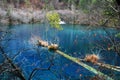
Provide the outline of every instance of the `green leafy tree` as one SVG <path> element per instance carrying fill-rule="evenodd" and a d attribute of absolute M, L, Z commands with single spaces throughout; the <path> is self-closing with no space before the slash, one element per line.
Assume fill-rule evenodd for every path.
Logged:
<path fill-rule="evenodd" d="M 58 13 L 57 12 L 53 12 L 51 13 L 47 13 L 46 15 L 47 19 L 52 27 L 57 28 L 55 29 L 62 30 L 63 29 L 59 23 L 60 21 L 60 17 Z"/>

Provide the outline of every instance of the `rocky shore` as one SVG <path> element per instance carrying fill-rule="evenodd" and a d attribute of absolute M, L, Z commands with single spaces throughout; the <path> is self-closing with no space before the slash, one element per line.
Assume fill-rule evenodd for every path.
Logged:
<path fill-rule="evenodd" d="M 18 9 L 14 8 L 10 9 L 4 9 L 0 8 L 0 24 L 8 25 L 11 24 L 15 24 L 13 25 L 17 24 L 21 24 L 34 23 L 44 23 L 46 20 L 46 14 L 52 11 L 41 10 L 25 9 Z M 61 19 L 67 23 L 72 24 L 77 24 L 92 25 L 99 25 L 99 17 L 97 18 L 98 17 L 94 17 L 96 18 L 92 17 L 92 15 L 85 14 L 85 13 L 79 10 L 80 11 L 67 10 L 68 9 L 64 10 L 53 10 L 55 11 L 59 14 Z"/>

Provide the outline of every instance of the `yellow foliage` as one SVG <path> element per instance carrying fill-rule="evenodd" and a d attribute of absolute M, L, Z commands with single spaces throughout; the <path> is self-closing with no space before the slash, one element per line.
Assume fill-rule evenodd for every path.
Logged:
<path fill-rule="evenodd" d="M 51 13 L 47 13 L 46 15 L 47 19 L 52 27 L 57 28 L 55 29 L 62 30 L 63 29 L 59 23 L 60 21 L 60 17 L 58 13 L 57 12 L 53 12 Z"/>

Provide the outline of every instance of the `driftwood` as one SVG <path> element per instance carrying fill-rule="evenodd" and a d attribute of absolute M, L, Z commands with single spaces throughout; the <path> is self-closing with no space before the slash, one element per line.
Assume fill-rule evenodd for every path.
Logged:
<path fill-rule="evenodd" d="M 56 44 L 50 44 L 49 46 L 49 43 L 45 41 L 41 40 L 38 40 L 37 46 L 38 45 L 39 46 L 46 47 L 50 50 L 52 51 L 53 49 L 53 51 L 58 49 L 58 45 Z"/>
<path fill-rule="evenodd" d="M 99 66 L 107 68 L 112 70 L 119 71 L 120 73 L 120 67 L 119 66 L 115 66 L 107 64 L 97 62 L 96 65 L 100 65 Z"/>
<path fill-rule="evenodd" d="M 101 67 L 102 67 L 113 70 L 120 72 L 120 67 L 119 66 L 109 65 L 111 64 L 106 64 L 98 62 L 99 58 L 97 55 L 93 54 L 91 54 L 87 55 L 84 59 L 77 59 L 80 61 L 94 63 L 92 64 L 97 65 Z"/>
<path fill-rule="evenodd" d="M 86 55 L 84 59 L 85 59 L 86 62 L 90 62 L 95 64 L 96 63 L 98 62 L 99 58 L 97 55 L 93 54 L 90 54 Z"/>
<path fill-rule="evenodd" d="M 41 46 L 46 47 L 49 45 L 48 42 L 40 40 L 39 39 L 37 45 Z"/>
<path fill-rule="evenodd" d="M 48 46 L 49 51 L 50 50 L 53 50 L 54 51 L 58 49 L 58 45 L 56 44 L 52 44 Z"/>
<path fill-rule="evenodd" d="M 90 63 L 93 63 L 94 65 L 98 65 L 98 66 L 104 67 L 108 69 L 115 70 L 115 71 L 119 71 L 120 72 L 120 67 L 119 66 L 110 65 L 110 64 L 104 64 L 104 63 L 101 63 L 97 61 L 99 60 L 99 57 L 97 55 L 94 54 L 91 54 L 91 55 L 90 54 L 86 56 L 84 59 L 79 59 L 79 58 L 76 58 L 76 60 L 78 60 L 79 62 L 90 62 Z M 56 52 L 59 52 L 57 51 L 58 50 L 58 45 L 57 44 L 52 44 L 47 46 L 44 46 L 44 45 L 39 45 L 39 46 L 46 47 L 48 48 L 48 50 L 52 50 Z M 41 42 L 48 43 L 44 41 L 41 41 Z M 60 52 L 60 51 L 59 51 Z M 64 53 L 64 52 L 63 52 Z"/>
<path fill-rule="evenodd" d="M 54 46 L 54 47 L 52 47 L 50 48 L 53 50 L 57 53 L 70 60 L 74 62 L 88 70 L 94 73 L 95 74 L 103 77 L 107 80 L 114 80 L 112 78 L 99 71 L 84 63 L 79 59 L 77 58 L 73 58 L 75 57 L 70 56 L 63 52 L 59 50 L 58 49 L 58 45 L 57 48 L 54 49 L 54 48 L 55 46 L 53 44 L 52 46 Z M 47 49 L 48 47 L 48 50 L 50 50 L 48 46 L 50 45 L 46 46 Z M 44 47 L 46 47 L 43 45 L 38 45 Z"/>

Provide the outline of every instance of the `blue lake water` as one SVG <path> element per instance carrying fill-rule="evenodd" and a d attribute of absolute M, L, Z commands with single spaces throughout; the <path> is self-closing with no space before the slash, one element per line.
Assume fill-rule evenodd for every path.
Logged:
<path fill-rule="evenodd" d="M 95 54 L 99 55 L 100 59 L 100 63 L 101 62 L 113 65 L 120 66 L 120 56 L 117 55 L 117 53 L 111 50 L 107 50 L 112 44 L 109 38 L 108 34 L 106 34 L 105 30 L 109 32 L 110 36 L 116 40 L 119 43 L 120 39 L 114 37 L 116 33 L 120 32 L 120 30 L 118 30 L 111 28 L 103 29 L 102 27 L 100 28 L 91 28 L 86 26 L 76 25 L 71 25 L 67 24 L 63 25 L 62 24 L 63 30 L 58 30 L 53 28 L 46 24 L 26 24 L 22 25 L 9 26 L 6 30 L 12 31 L 10 33 L 6 35 L 6 38 L 10 38 L 13 39 L 7 42 L 5 42 L 1 43 L 8 46 L 5 49 L 6 53 L 13 61 L 22 71 L 22 72 L 25 76 L 26 80 L 28 79 L 31 73 L 34 68 L 48 68 L 51 63 L 53 63 L 53 66 L 49 69 L 51 70 L 37 70 L 35 74 L 33 75 L 32 80 L 91 80 L 89 79 L 96 75 L 91 72 L 71 61 L 63 57 L 56 53 L 48 51 L 46 48 L 35 46 L 37 39 L 41 39 L 49 42 L 50 43 L 56 43 L 59 45 L 59 49 L 64 52 L 70 55 L 71 56 L 78 58 L 84 58 L 86 54 Z M 104 73 L 110 76 L 114 74 L 113 78 L 117 80 L 118 77 L 120 80 L 120 73 L 106 69 L 100 67 L 89 63 L 87 63 L 87 64 Z M 0 64 L 4 60 L 0 54 Z M 13 58 L 18 52 L 19 54 L 13 60 Z"/>

